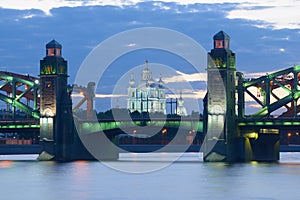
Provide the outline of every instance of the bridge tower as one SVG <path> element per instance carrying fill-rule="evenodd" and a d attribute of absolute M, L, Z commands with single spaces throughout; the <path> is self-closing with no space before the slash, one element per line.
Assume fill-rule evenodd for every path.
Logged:
<path fill-rule="evenodd" d="M 46 56 L 40 62 L 40 134 L 40 138 L 41 142 L 45 148 L 45 152 L 52 156 L 54 160 L 60 160 L 64 161 L 71 157 L 71 147 L 74 139 L 72 111 L 72 102 L 69 94 L 68 93 L 68 88 L 67 61 L 62 56 L 62 45 L 53 40 L 46 45 Z"/>
<path fill-rule="evenodd" d="M 240 137 L 237 129 L 235 105 L 235 95 L 236 87 L 235 83 L 236 77 L 236 63 L 235 54 L 230 49 L 230 37 L 225 32 L 221 31 L 213 36 L 214 43 L 214 47 L 208 55 L 207 84 L 208 91 L 204 102 L 205 106 L 204 117 L 206 118 L 205 123 L 205 131 L 207 135 L 204 147 L 204 161 L 236 161 L 240 159 L 240 152 L 244 149 L 239 147 L 239 143 L 242 141 Z"/>

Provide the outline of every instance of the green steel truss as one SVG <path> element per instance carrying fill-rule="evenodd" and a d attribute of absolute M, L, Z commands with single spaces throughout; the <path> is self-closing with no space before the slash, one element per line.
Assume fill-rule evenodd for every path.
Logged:
<path fill-rule="evenodd" d="M 5 102 L 13 107 L 12 112 L 14 113 L 16 108 L 17 108 L 23 111 L 27 114 L 33 117 L 38 119 L 40 117 L 38 104 L 39 100 L 38 94 L 39 88 L 39 79 L 28 75 L 22 75 L 9 72 L 0 71 L 0 100 Z M 25 98 L 26 101 L 20 101 Z M 32 104 L 29 102 L 32 101 Z"/>
<path fill-rule="evenodd" d="M 292 67 L 254 79 L 244 79 L 243 74 L 239 72 L 237 73 L 238 81 L 237 92 L 238 90 L 238 118 L 239 122 L 248 121 L 257 121 L 262 122 L 262 119 L 277 117 L 275 121 L 283 125 L 285 121 L 280 119 L 293 119 L 297 118 L 297 115 L 300 110 L 300 105 L 297 104 L 298 100 L 300 96 L 300 65 Z M 245 101 L 250 101 L 254 102 L 259 106 L 259 110 L 253 114 L 246 116 L 245 113 Z M 276 117 L 272 114 L 277 112 Z"/>

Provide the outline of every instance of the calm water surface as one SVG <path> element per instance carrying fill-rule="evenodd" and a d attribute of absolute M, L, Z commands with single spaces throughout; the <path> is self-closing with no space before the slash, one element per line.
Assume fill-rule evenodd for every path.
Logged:
<path fill-rule="evenodd" d="M 33 200 L 37 199 L 41 200 L 78 199 L 82 200 L 89 199 L 122 199 L 126 200 L 137 199 L 211 199 L 264 199 L 300 199 L 300 153 L 281 153 L 281 160 L 277 163 L 241 163 L 237 164 L 215 163 L 202 163 L 202 154 L 192 153 L 186 153 L 179 160 L 162 169 L 146 173 L 135 174 L 122 172 L 108 167 L 102 163 L 81 161 L 67 163 L 45 162 L 39 162 L 35 161 L 36 155 L 18 156 L 0 156 L 0 199 L 29 199 Z M 162 163 L 168 164 L 170 160 L 178 155 L 172 153 L 167 153 L 163 154 L 122 154 L 119 162 L 112 162 L 112 166 L 117 167 L 129 167 L 139 169 L 150 169 L 149 166 L 155 166 Z"/>

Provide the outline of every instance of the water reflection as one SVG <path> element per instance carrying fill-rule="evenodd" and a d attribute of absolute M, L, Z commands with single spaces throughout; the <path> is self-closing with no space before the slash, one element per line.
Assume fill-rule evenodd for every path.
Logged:
<path fill-rule="evenodd" d="M 0 168 L 11 168 L 12 167 L 14 162 L 10 160 L 2 160 L 4 161 L 0 161 Z"/>
<path fill-rule="evenodd" d="M 300 192 L 298 188 L 300 173 L 300 153 L 281 153 L 281 162 L 275 163 L 259 163 L 255 162 L 231 164 L 225 163 L 206 163 L 202 162 L 201 156 L 196 153 L 183 154 L 185 155 L 174 163 L 163 169 L 149 173 L 139 174 L 135 174 L 123 173 L 109 168 L 98 162 L 79 161 L 66 163 L 48 162 L 38 162 L 33 159 L 29 161 L 11 160 L 4 160 L 0 161 L 0 171 L 1 199 L 41 199 L 45 200 L 62 199 L 123 199 L 127 200 L 136 199 L 251 199 L 298 199 Z M 133 167 L 146 167 L 160 161 L 176 155 L 165 153 L 165 154 L 145 155 L 123 155 L 119 165 L 127 165 Z"/>

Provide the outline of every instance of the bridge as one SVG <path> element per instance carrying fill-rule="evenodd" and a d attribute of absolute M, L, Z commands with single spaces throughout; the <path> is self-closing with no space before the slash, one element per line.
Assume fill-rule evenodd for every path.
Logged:
<path fill-rule="evenodd" d="M 78 128 L 83 135 L 92 135 L 96 133 L 103 132 L 113 138 L 129 133 L 129 136 L 144 135 L 146 142 L 148 137 L 146 131 L 140 134 L 138 129 L 145 127 L 156 130 L 162 138 L 167 131 L 178 133 L 179 127 L 184 137 L 192 135 L 192 144 L 198 132 L 205 134 L 199 143 L 204 143 L 204 161 L 244 161 L 253 160 L 274 161 L 279 159 L 279 138 L 283 143 L 293 134 L 300 135 L 297 131 L 300 124 L 300 105 L 298 101 L 300 94 L 299 88 L 300 80 L 300 66 L 295 66 L 257 78 L 248 79 L 244 77 L 243 73 L 236 71 L 235 54 L 229 49 L 230 37 L 225 33 L 221 31 L 214 36 L 214 47 L 209 54 L 207 71 L 208 81 L 208 91 L 204 101 L 204 119 L 195 118 L 145 119 L 103 119 L 99 121 L 92 120 L 95 83 L 90 83 L 86 86 L 68 85 L 67 80 L 67 62 L 62 58 L 61 53 L 62 46 L 54 40 L 46 45 L 46 57 L 40 61 L 40 77 L 36 77 L 4 71 L 0 71 L 0 100 L 6 104 L 5 112 L 0 117 L 0 132 L 21 132 L 25 133 L 38 132 L 38 139 L 44 150 L 51 159 L 60 160 L 93 159 L 92 155 L 85 149 L 74 127 L 74 119 L 78 125 Z M 86 116 L 82 119 L 74 114 L 86 102 Z M 102 150 L 112 149 L 109 158 L 117 158 L 117 151 L 109 144 L 105 144 Z M 71 96 L 76 93 L 83 98 L 76 105 L 72 103 Z M 252 112 L 247 105 L 250 103 L 254 105 L 256 111 Z"/>

